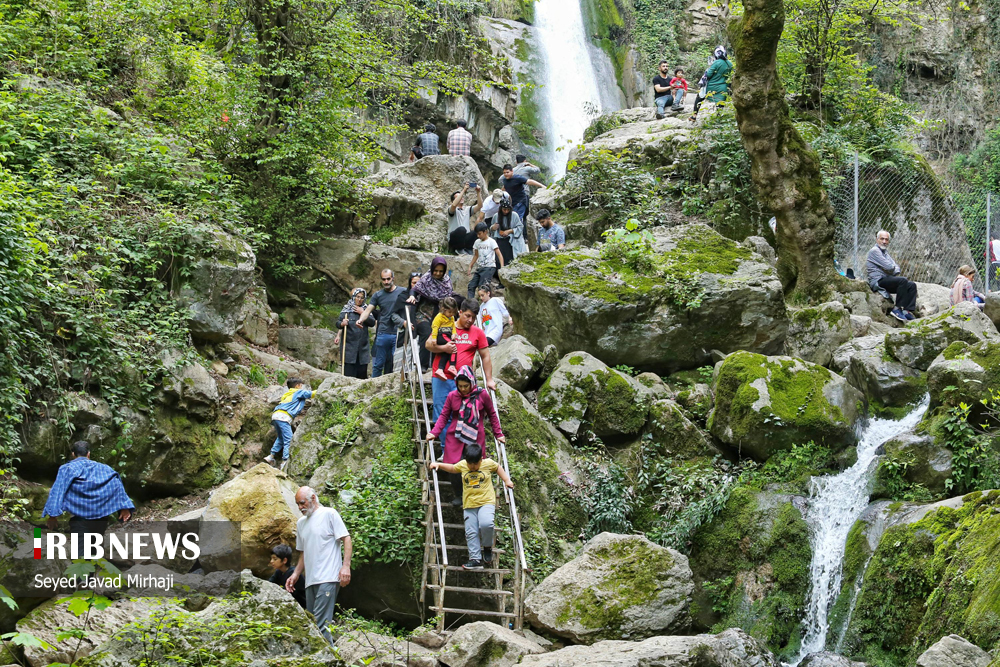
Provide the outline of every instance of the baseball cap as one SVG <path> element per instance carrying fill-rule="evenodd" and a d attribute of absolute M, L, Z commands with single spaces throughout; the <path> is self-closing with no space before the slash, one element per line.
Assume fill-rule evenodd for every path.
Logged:
<path fill-rule="evenodd" d="M 504 193 L 500 188 L 493 190 L 492 197 L 493 201 L 499 203 L 503 197 Z"/>

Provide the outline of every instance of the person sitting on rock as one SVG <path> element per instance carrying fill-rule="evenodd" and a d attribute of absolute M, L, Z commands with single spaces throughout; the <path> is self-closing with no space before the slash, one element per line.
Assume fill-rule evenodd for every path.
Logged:
<path fill-rule="evenodd" d="M 915 319 L 914 312 L 916 308 L 917 288 L 915 283 L 902 276 L 900 267 L 886 251 L 890 241 L 890 234 L 884 230 L 880 230 L 877 234 L 876 239 L 877 243 L 868 253 L 866 263 L 866 270 L 871 291 L 883 293 L 884 298 L 890 298 L 888 294 L 896 294 L 895 305 L 889 314 L 903 322 Z"/>
<path fill-rule="evenodd" d="M 461 119 L 456 122 L 457 127 L 449 132 L 446 144 L 449 155 L 460 155 L 471 156 L 472 134 L 466 130 L 467 121 Z"/>
<path fill-rule="evenodd" d="M 439 138 L 436 132 L 436 126 L 429 122 L 425 127 L 425 132 L 417 136 L 417 142 L 421 148 L 422 156 L 440 155 Z"/>
<path fill-rule="evenodd" d="M 653 78 L 654 102 L 656 109 L 656 118 L 660 119 L 664 118 L 666 105 L 673 103 L 673 95 L 670 84 L 669 69 L 669 64 L 666 60 L 659 63 L 659 74 Z"/>
<path fill-rule="evenodd" d="M 684 75 L 684 70 L 679 68 L 674 71 L 674 76 L 670 82 L 670 86 L 673 96 L 673 103 L 671 109 L 675 111 L 682 110 L 684 100 L 688 90 L 688 85 Z"/>
<path fill-rule="evenodd" d="M 963 265 L 958 270 L 958 275 L 951 286 L 950 301 L 951 305 L 953 306 L 960 302 L 967 301 L 974 303 L 982 310 L 985 304 L 985 296 L 981 293 L 974 290 L 973 283 L 976 273 L 975 268 L 969 265 Z"/>
<path fill-rule="evenodd" d="M 517 212 L 513 211 L 509 197 L 502 201 L 500 209 L 492 218 L 490 222 L 491 237 L 497 242 L 505 265 L 509 265 L 515 258 L 527 252 L 527 247 L 524 238 L 524 224 Z"/>
<path fill-rule="evenodd" d="M 473 214 L 478 212 L 483 208 L 482 192 L 479 186 L 475 184 L 475 192 L 477 196 L 477 203 L 471 207 L 466 206 L 465 197 L 470 188 L 470 184 L 464 184 L 462 190 L 452 193 L 451 202 L 447 210 L 448 218 L 448 238 L 449 248 L 457 254 L 470 254 L 477 237 L 471 227 L 470 221 Z"/>
<path fill-rule="evenodd" d="M 462 566 L 467 570 L 482 570 L 486 566 L 491 566 L 493 560 L 494 528 L 496 497 L 492 481 L 492 473 L 496 472 L 508 488 L 513 488 L 514 484 L 508 474 L 497 462 L 483 456 L 483 450 L 479 445 L 471 444 L 466 447 L 464 458 L 455 464 L 433 462 L 428 465 L 433 469 L 439 469 L 459 477 L 462 490 L 461 504 L 463 508 L 465 530 L 470 561 Z M 430 434 L 427 439 L 434 439 Z"/>
<path fill-rule="evenodd" d="M 291 565 L 293 550 L 289 545 L 279 544 L 272 548 L 269 565 L 275 570 L 268 581 L 284 588 L 287 580 L 292 573 L 294 569 Z M 304 578 L 299 578 L 295 583 L 291 594 L 303 609 L 307 608 L 305 593 L 305 583 Z"/>
<path fill-rule="evenodd" d="M 280 468 L 284 469 L 288 462 L 293 434 L 291 425 L 294 418 L 304 409 L 305 401 L 312 397 L 312 391 L 305 388 L 305 382 L 298 378 L 294 377 L 288 379 L 286 385 L 288 389 L 281 397 L 278 404 L 272 413 L 271 420 L 277 435 L 270 452 L 264 459 L 268 464 L 274 464 L 276 455 L 281 454 Z"/>
<path fill-rule="evenodd" d="M 535 250 L 544 252 L 547 251 L 560 250 L 565 248 L 565 233 L 563 229 L 552 220 L 550 212 L 546 209 L 540 209 L 537 213 L 537 217 L 540 227 L 538 235 L 538 245 Z"/>

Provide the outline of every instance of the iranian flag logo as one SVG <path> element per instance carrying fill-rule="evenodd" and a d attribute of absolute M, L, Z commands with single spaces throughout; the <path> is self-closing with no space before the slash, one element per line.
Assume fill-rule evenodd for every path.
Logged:
<path fill-rule="evenodd" d="M 34 527 L 34 559 L 42 559 L 42 544 L 41 529 L 38 527 Z"/>

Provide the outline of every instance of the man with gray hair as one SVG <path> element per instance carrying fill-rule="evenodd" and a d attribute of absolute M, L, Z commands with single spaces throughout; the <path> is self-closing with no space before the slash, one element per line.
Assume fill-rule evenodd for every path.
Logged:
<path fill-rule="evenodd" d="M 876 244 L 867 255 L 866 268 L 869 286 L 873 291 L 882 293 L 887 299 L 889 294 L 896 294 L 895 306 L 890 313 L 895 318 L 904 322 L 915 319 L 914 311 L 916 307 L 917 288 L 915 283 L 902 276 L 900 267 L 887 252 L 891 234 L 884 230 L 880 230 L 876 236 Z"/>
<path fill-rule="evenodd" d="M 296 550 L 302 552 L 294 571 L 285 582 L 285 587 L 291 594 L 304 570 L 306 578 L 306 602 L 308 611 L 312 613 L 322 634 L 332 643 L 328 627 L 332 621 L 339 588 L 350 584 L 351 570 L 352 542 L 348 531 L 339 514 L 335 509 L 322 506 L 314 490 L 308 486 L 301 486 L 297 492 L 295 498 L 297 506 L 304 516 L 298 519 L 296 533 Z M 343 556 L 340 552 L 343 544 Z"/>

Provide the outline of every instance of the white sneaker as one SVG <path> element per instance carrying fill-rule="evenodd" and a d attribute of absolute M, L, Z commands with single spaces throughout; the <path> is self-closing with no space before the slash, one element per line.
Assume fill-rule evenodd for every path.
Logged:
<path fill-rule="evenodd" d="M 272 454 L 268 454 L 264 459 L 264 461 L 270 465 L 274 465 L 275 461 L 275 459 L 273 455 Z"/>
<path fill-rule="evenodd" d="M 286 459 L 282 459 L 279 468 L 282 472 L 285 470 L 288 464 L 289 460 L 288 458 L 284 458 Z"/>

